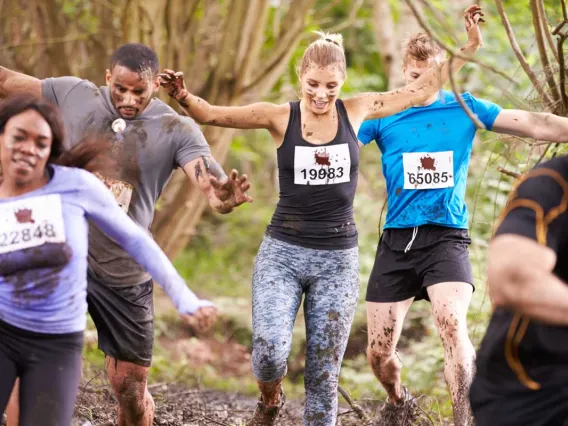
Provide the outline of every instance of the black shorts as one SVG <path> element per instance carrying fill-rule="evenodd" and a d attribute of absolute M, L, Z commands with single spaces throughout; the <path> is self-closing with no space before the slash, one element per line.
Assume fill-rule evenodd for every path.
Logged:
<path fill-rule="evenodd" d="M 516 391 L 504 391 L 501 386 L 496 386 L 486 382 L 483 378 L 475 377 L 470 390 L 470 401 L 477 426 L 518 426 L 522 425 L 533 426 L 568 426 L 568 384 L 562 387 L 543 388 L 537 391 L 526 389 L 520 389 Z"/>
<path fill-rule="evenodd" d="M 107 355 L 121 361 L 127 361 L 141 366 L 150 367 L 152 358 L 154 334 L 153 284 L 152 279 L 142 284 L 128 287 L 113 287 L 105 284 L 89 272 L 88 281 L 88 292 L 87 297 L 89 313 L 94 321 L 98 334 L 98 347 Z"/>
<path fill-rule="evenodd" d="M 20 377 L 19 398 L 20 413 L 19 426 L 70 426 L 81 375 L 81 359 L 83 343 L 83 332 L 63 334 L 49 334 L 37 333 L 21 329 L 0 321 L 0 414 L 4 412 L 13 388 L 16 378 Z"/>
<path fill-rule="evenodd" d="M 403 301 L 413 297 L 417 300 L 428 299 L 427 287 L 444 282 L 464 282 L 473 285 L 473 277 L 471 265 L 469 258 L 468 247 L 471 242 L 467 230 L 428 225 L 415 228 L 391 229 L 385 230 L 379 241 L 374 265 L 369 280 L 366 296 L 366 302 L 390 303 Z M 413 240 L 413 229 L 417 229 L 416 235 Z"/>

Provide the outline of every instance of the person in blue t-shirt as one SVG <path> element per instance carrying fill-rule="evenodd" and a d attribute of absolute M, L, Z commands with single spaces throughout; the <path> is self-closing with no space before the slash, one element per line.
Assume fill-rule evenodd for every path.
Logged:
<path fill-rule="evenodd" d="M 405 316 L 414 300 L 426 299 L 431 302 L 436 325 L 445 350 L 444 376 L 451 392 L 455 425 L 471 425 L 471 412 L 468 401 L 468 392 L 474 372 L 475 351 L 467 333 L 466 314 L 474 289 L 472 271 L 469 256 L 468 213 L 465 200 L 467 174 L 476 126 L 463 109 L 452 92 L 440 91 L 425 103 L 388 117 L 363 122 L 358 134 L 361 147 L 375 140 L 382 154 L 382 165 L 387 187 L 388 211 L 383 233 L 380 239 L 366 295 L 369 330 L 368 360 L 375 374 L 389 394 L 382 418 L 396 418 L 412 398 L 401 382 L 401 361 L 395 352 Z M 538 139 L 561 142 L 568 133 L 568 119 L 549 114 L 503 109 L 494 103 L 476 98 L 467 92 L 462 95 L 463 100 L 487 130 Z M 411 37 L 405 49 L 403 70 L 407 83 L 419 77 L 431 64 L 444 56 L 444 52 L 422 32 Z"/>

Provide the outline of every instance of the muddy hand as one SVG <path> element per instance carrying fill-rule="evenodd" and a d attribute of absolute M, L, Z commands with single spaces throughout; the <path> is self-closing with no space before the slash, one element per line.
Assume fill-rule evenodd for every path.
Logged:
<path fill-rule="evenodd" d="M 484 15 L 480 6 L 476 5 L 471 5 L 464 11 L 465 26 L 468 36 L 468 44 L 472 46 L 479 47 L 482 45 L 482 37 L 481 32 L 479 26 L 479 22 L 484 22 L 486 21 L 482 18 Z"/>
<path fill-rule="evenodd" d="M 214 177 L 210 176 L 210 182 L 215 192 L 216 197 L 223 202 L 223 208 L 231 209 L 240 205 L 246 202 L 253 202 L 252 198 L 245 193 L 250 187 L 250 183 L 246 174 L 239 176 L 237 170 L 233 169 L 227 179 L 221 182 Z"/>
<path fill-rule="evenodd" d="M 214 307 L 202 307 L 192 314 L 180 314 L 180 317 L 183 323 L 189 327 L 195 334 L 199 334 L 207 332 L 215 324 L 217 317 L 217 309 Z"/>
<path fill-rule="evenodd" d="M 164 73 L 159 73 L 160 83 L 162 87 L 164 87 L 169 95 L 170 96 L 178 101 L 186 97 L 187 93 L 188 93 L 184 81 L 183 72 L 177 72 L 168 69 L 164 69 Z"/>

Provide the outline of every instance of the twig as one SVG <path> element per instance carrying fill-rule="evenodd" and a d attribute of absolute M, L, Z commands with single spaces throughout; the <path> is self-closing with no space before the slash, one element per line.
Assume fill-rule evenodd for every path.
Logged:
<path fill-rule="evenodd" d="M 498 168 L 497 166 L 497 171 L 501 172 L 502 174 L 515 178 L 517 178 L 522 175 L 521 174 L 516 172 L 510 171 L 500 166 Z"/>
<path fill-rule="evenodd" d="M 338 390 L 347 402 L 356 413 L 361 420 L 365 422 L 369 422 L 371 420 L 360 406 L 355 402 L 354 402 L 344 389 L 340 386 L 338 386 Z"/>
<path fill-rule="evenodd" d="M 479 129 L 486 129 L 485 125 L 479 120 L 477 116 L 468 106 L 464 101 L 460 93 L 458 92 L 456 84 L 454 80 L 452 66 L 455 56 L 451 55 L 449 61 L 449 78 L 452 89 L 455 95 L 458 102 L 465 112 L 470 119 L 474 122 L 475 126 Z"/>
<path fill-rule="evenodd" d="M 325 31 L 331 33 L 336 33 L 341 31 L 352 26 L 355 22 L 357 17 L 357 13 L 361 8 L 363 6 L 364 0 L 357 0 L 355 5 L 350 6 L 350 12 L 347 18 L 337 25 L 331 27 L 325 28 Z"/>
<path fill-rule="evenodd" d="M 538 0 L 538 5 L 540 16 L 542 17 L 543 29 L 549 48 L 557 62 L 559 62 L 559 56 L 555 46 L 553 38 L 548 25 L 550 23 L 546 17 L 546 13 L 544 8 L 544 4 L 543 0 Z"/>
<path fill-rule="evenodd" d="M 505 73 L 492 66 L 485 63 L 471 56 L 465 55 L 453 49 L 442 41 L 439 37 L 436 37 L 431 29 L 422 17 L 412 0 L 405 0 L 405 1 L 413 13 L 420 25 L 429 36 L 430 38 L 451 55 L 456 57 L 476 64 L 491 71 L 496 74 L 501 76 L 511 83 L 517 85 L 517 82 Z"/>
<path fill-rule="evenodd" d="M 560 90 L 563 108 L 562 115 L 566 115 L 568 111 L 568 97 L 566 91 L 566 79 L 565 60 L 563 48 L 564 41 L 566 40 L 567 35 L 560 35 L 557 40 L 557 48 L 559 56 L 558 63 L 559 61 L 560 85 Z"/>
<path fill-rule="evenodd" d="M 545 43 L 545 27 L 544 17 L 541 13 L 539 6 L 539 0 L 530 0 L 532 13 L 532 17 L 536 40 L 543 69 L 549 88 L 555 103 L 560 101 L 560 95 L 554 76 L 553 69 L 550 63 Z"/>
<path fill-rule="evenodd" d="M 94 379 L 99 377 L 102 373 L 102 371 L 100 371 L 97 375 L 93 376 L 85 385 L 83 388 L 82 392 L 84 393 L 89 385 Z"/>
<path fill-rule="evenodd" d="M 529 78 L 531 82 L 547 106 L 550 107 L 554 102 L 546 92 L 528 63 L 518 44 L 511 25 L 506 14 L 501 0 L 494 0 L 501 18 L 502 23 L 505 28 L 512 48 L 521 66 Z"/>
<path fill-rule="evenodd" d="M 425 0 L 419 0 L 430 12 L 442 26 L 451 38 L 454 43 L 458 45 L 458 41 L 455 35 L 453 30 L 448 23 L 448 19 L 441 15 L 437 9 L 431 5 L 429 1 Z"/>

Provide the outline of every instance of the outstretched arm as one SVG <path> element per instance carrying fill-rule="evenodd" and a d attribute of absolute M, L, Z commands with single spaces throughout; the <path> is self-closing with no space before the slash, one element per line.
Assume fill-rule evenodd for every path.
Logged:
<path fill-rule="evenodd" d="M 382 93 L 364 93 L 346 101 L 347 106 L 355 123 L 361 122 L 365 120 L 393 115 L 410 107 L 423 103 L 436 93 L 448 81 L 450 74 L 458 71 L 468 62 L 464 58 L 454 57 L 452 61 L 448 60 L 444 61 L 441 66 L 436 65 L 418 79 L 402 88 Z M 467 8 L 464 14 L 465 24 L 468 36 L 468 42 L 461 50 L 462 54 L 467 56 L 472 55 L 481 47 L 482 39 L 479 27 L 479 22 L 484 22 L 480 6 L 474 5 Z"/>
<path fill-rule="evenodd" d="M 239 176 L 237 170 L 232 170 L 228 178 L 222 168 L 213 157 L 202 156 L 184 165 L 183 169 L 185 173 L 195 186 L 197 186 L 207 198 L 212 208 L 223 214 L 231 212 L 234 208 L 246 202 L 253 202 L 252 198 L 245 193 L 250 187 L 250 183 L 246 175 Z"/>
<path fill-rule="evenodd" d="M 510 109 L 508 110 L 502 110 L 497 117 L 492 127 L 492 131 L 524 137 L 528 137 L 540 140 L 560 143 L 561 142 L 568 142 L 568 118 L 548 113 L 541 113 Z"/>
<path fill-rule="evenodd" d="M 41 97 L 41 80 L 27 75 L 10 70 L 4 67 L 0 66 L 0 98 L 4 98 L 18 94 L 22 94 L 26 93 Z"/>
<path fill-rule="evenodd" d="M 199 123 L 223 127 L 243 129 L 266 129 L 273 132 L 278 128 L 278 123 L 284 115 L 286 121 L 289 109 L 287 104 L 279 105 L 266 102 L 256 103 L 244 106 L 216 106 L 188 92 L 185 86 L 182 72 L 177 72 L 166 69 L 160 76 L 161 84 L 167 91 L 170 96 L 177 101 L 187 114 Z"/>
<path fill-rule="evenodd" d="M 212 303 L 206 300 L 201 300 L 189 289 L 168 258 L 150 236 L 144 230 L 128 217 L 126 213 L 119 207 L 111 193 L 94 175 L 88 175 L 87 189 L 83 195 L 87 206 L 87 216 L 106 234 L 114 240 L 132 256 L 163 288 L 181 315 L 192 315 L 200 319 L 200 325 L 205 328 L 211 325 L 214 320 L 215 314 Z M 203 316 L 210 318 L 203 323 Z"/>

